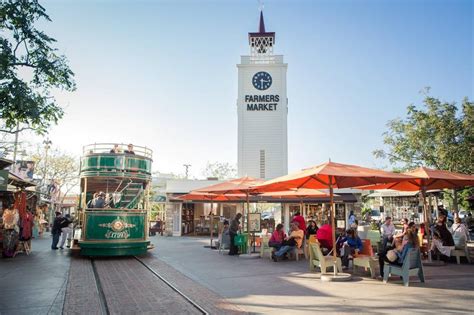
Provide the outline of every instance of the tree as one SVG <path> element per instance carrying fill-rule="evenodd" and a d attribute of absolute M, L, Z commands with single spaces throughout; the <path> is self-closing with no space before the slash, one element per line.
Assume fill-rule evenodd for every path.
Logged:
<path fill-rule="evenodd" d="M 384 143 L 388 148 L 374 151 L 374 155 L 379 158 L 387 158 L 397 169 L 406 170 L 421 166 L 425 166 L 438 169 L 469 174 L 474 173 L 474 103 L 465 98 L 459 109 L 456 103 L 443 102 L 429 95 L 429 89 L 425 89 L 424 108 L 419 109 L 414 105 L 408 106 L 406 119 L 395 119 L 388 122 L 388 131 L 384 133 Z M 456 200 L 453 205 L 456 209 Z"/>
<path fill-rule="evenodd" d="M 73 156 L 63 153 L 56 149 L 46 151 L 39 147 L 36 153 L 32 155 L 32 159 L 35 163 L 35 177 L 39 179 L 39 188 L 41 192 L 48 193 L 48 188 L 53 182 L 57 189 L 57 203 L 63 203 L 65 197 L 79 185 L 79 167 L 77 159 Z"/>
<path fill-rule="evenodd" d="M 44 8 L 35 0 L 9 0 L 0 2 L 0 117 L 3 127 L 0 132 L 9 133 L 16 133 L 30 128 L 41 134 L 45 134 L 52 123 L 56 123 L 63 115 L 63 111 L 51 94 L 52 90 L 57 89 L 69 91 L 75 91 L 74 74 L 69 67 L 65 56 L 59 55 L 57 50 L 52 46 L 56 41 L 34 26 L 39 21 L 51 21 Z"/>
<path fill-rule="evenodd" d="M 203 171 L 203 175 L 206 177 L 216 177 L 219 179 L 228 179 L 237 177 L 237 171 L 235 166 L 229 163 L 225 162 L 214 162 L 212 163 L 208 161 L 204 170 Z"/>

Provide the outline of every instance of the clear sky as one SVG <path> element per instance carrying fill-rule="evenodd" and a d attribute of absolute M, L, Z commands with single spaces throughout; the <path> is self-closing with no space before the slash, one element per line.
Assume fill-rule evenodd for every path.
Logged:
<path fill-rule="evenodd" d="M 185 1 L 104 1 L 42 1 L 53 22 L 41 26 L 47 33 L 58 40 L 57 46 L 68 58 L 75 74 L 78 88 L 76 92 L 58 95 L 58 99 L 66 109 L 66 116 L 51 130 L 50 137 L 55 145 L 79 156 L 83 145 L 96 142 L 130 142 L 151 147 L 154 151 L 154 169 L 163 172 L 184 173 L 183 164 L 192 164 L 191 175 L 199 177 L 207 161 L 224 161 L 237 164 L 237 65 L 241 55 L 248 55 L 247 32 L 257 31 L 259 13 L 257 0 Z M 325 162 L 329 157 L 334 161 L 384 168 L 388 163 L 373 158 L 372 151 L 382 146 L 382 136 L 388 120 L 405 115 L 406 106 L 411 103 L 420 104 L 422 97 L 419 92 L 424 86 L 430 86 L 432 95 L 443 100 L 460 102 L 464 96 L 473 99 L 473 3 L 468 0 L 423 1 L 419 0 L 343 0 L 277 1 L 266 0 L 264 10 L 267 31 L 276 31 L 275 54 L 283 54 L 288 65 L 289 131 L 289 171 Z"/>

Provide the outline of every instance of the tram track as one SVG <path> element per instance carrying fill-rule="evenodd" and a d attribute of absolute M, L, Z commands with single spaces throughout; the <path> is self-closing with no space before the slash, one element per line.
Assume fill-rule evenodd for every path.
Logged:
<path fill-rule="evenodd" d="M 181 304 L 183 309 L 191 310 L 194 309 L 191 313 L 202 314 L 209 314 L 209 312 L 202 307 L 195 301 L 179 289 L 139 257 L 134 256 L 129 258 L 105 259 L 90 258 L 90 261 L 96 286 L 102 314 L 115 314 L 124 311 L 123 307 L 132 307 L 132 305 L 123 303 L 139 303 L 140 297 L 146 302 L 146 298 L 141 296 L 146 294 L 163 298 L 165 296 L 172 301 L 165 301 L 171 305 L 176 305 Z M 138 287 L 149 286 L 149 291 L 156 291 L 154 292 L 145 292 L 138 290 L 131 290 L 127 292 L 125 296 L 122 288 L 127 286 L 132 278 L 139 282 L 135 284 L 138 289 Z M 159 283 L 150 283 L 150 279 L 159 279 Z M 122 277 L 119 275 L 130 275 L 127 277 Z M 170 314 L 175 312 L 168 310 Z M 139 308 L 143 305 L 136 305 Z M 149 281 L 145 284 L 139 281 L 145 282 Z M 187 303 L 188 306 L 182 305 Z M 125 300 L 130 302 L 123 302 Z M 123 304 L 122 306 L 116 304 Z"/>

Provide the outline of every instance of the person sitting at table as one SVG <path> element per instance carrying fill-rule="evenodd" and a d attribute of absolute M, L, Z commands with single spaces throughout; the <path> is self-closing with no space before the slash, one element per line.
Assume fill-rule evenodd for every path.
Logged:
<path fill-rule="evenodd" d="M 332 250 L 333 246 L 332 229 L 331 225 L 327 224 L 323 224 L 318 230 L 316 234 L 316 236 L 320 245 L 322 251 L 324 252 L 328 252 Z"/>
<path fill-rule="evenodd" d="M 292 218 L 291 222 L 297 222 L 299 227 L 303 232 L 304 234 L 306 231 L 306 223 L 304 218 L 301 214 L 299 210 L 298 209 L 295 213 L 294 217 Z"/>
<path fill-rule="evenodd" d="M 456 249 L 464 249 L 467 242 L 470 238 L 469 231 L 465 224 L 463 224 L 460 218 L 456 216 L 455 221 L 455 223 L 451 226 L 450 231 L 452 234 Z"/>
<path fill-rule="evenodd" d="M 450 258 L 451 250 L 455 249 L 455 244 L 452 235 L 447 228 L 445 223 L 446 217 L 443 215 L 439 215 L 438 220 L 436 224 L 433 228 L 433 238 L 430 250 L 431 250 L 433 254 L 440 254 L 441 260 L 446 261 Z"/>
<path fill-rule="evenodd" d="M 268 243 L 269 247 L 273 247 L 277 250 L 279 250 L 282 245 L 283 241 L 286 239 L 286 235 L 283 228 L 283 224 L 278 224 L 276 227 L 275 231 L 272 234 L 270 239 Z"/>
<path fill-rule="evenodd" d="M 382 238 L 382 250 L 385 251 L 387 246 L 387 243 L 392 244 L 394 235 L 396 230 L 395 231 L 395 226 L 393 225 L 392 220 L 390 216 L 386 216 L 385 223 L 381 226 Z"/>
<path fill-rule="evenodd" d="M 402 221 L 403 226 L 402 229 L 402 233 L 404 236 L 409 228 L 409 222 L 408 218 L 403 218 Z"/>
<path fill-rule="evenodd" d="M 291 222 L 291 232 L 290 237 L 283 241 L 282 245 L 278 251 L 274 253 L 272 253 L 272 259 L 276 262 L 286 254 L 289 252 L 301 247 L 304 236 L 304 234 L 303 230 L 299 229 L 298 223 L 297 222 L 293 222 L 292 224 Z"/>
<path fill-rule="evenodd" d="M 308 224 L 306 231 L 306 239 L 308 240 L 310 237 L 310 235 L 316 235 L 318 228 L 318 227 L 315 221 L 314 220 L 310 220 L 309 219 Z"/>
<path fill-rule="evenodd" d="M 346 231 L 347 235 L 345 241 L 341 250 L 341 255 L 342 265 L 346 267 L 348 267 L 349 260 L 352 256 L 356 255 L 362 250 L 363 246 L 361 239 L 356 235 L 354 229 L 350 229 Z"/>
<path fill-rule="evenodd" d="M 412 229 L 408 229 L 406 234 L 407 238 L 406 244 L 390 251 L 387 255 L 379 256 L 379 260 L 380 264 L 380 274 L 383 279 L 384 275 L 384 264 L 386 263 L 393 264 L 401 266 L 403 263 L 407 254 L 408 254 L 411 249 L 415 248 L 419 248 L 419 244 L 417 235 Z M 394 254 L 396 255 L 389 255 Z"/>

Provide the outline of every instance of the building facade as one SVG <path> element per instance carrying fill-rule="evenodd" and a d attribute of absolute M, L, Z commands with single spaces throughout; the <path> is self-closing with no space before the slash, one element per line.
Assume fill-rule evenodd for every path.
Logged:
<path fill-rule="evenodd" d="M 282 176 L 288 173 L 287 117 L 288 111 L 287 86 L 286 78 L 287 66 L 282 55 L 274 55 L 273 50 L 275 43 L 275 32 L 266 32 L 262 11 L 260 15 L 259 31 L 255 33 L 249 33 L 249 39 L 250 55 L 241 56 L 241 63 L 237 65 L 238 71 L 238 97 L 237 101 L 238 123 L 238 175 L 266 179 Z"/>

